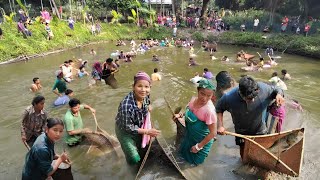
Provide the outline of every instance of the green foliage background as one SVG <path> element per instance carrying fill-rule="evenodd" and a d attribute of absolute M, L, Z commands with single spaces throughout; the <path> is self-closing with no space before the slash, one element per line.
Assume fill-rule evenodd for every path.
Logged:
<path fill-rule="evenodd" d="M 84 25 L 80 23 L 76 23 L 73 31 L 68 27 L 67 22 L 61 21 L 52 21 L 50 27 L 54 34 L 54 38 L 51 40 L 46 40 L 47 34 L 45 30 L 45 25 L 36 23 L 27 27 L 32 32 L 32 36 L 25 39 L 22 34 L 17 32 L 16 23 L 13 24 L 5 23 L 1 25 L 4 34 L 2 39 L 0 41 L 0 61 L 4 61 L 13 58 L 23 55 L 32 55 L 65 48 L 72 48 L 79 45 L 83 45 L 90 42 L 105 41 L 121 39 L 125 40 L 154 38 L 161 39 L 171 34 L 171 30 L 161 27 L 140 28 L 133 24 L 122 24 L 121 26 L 103 23 L 101 23 L 102 27 L 102 31 L 100 35 L 92 36 L 90 29 L 90 24 Z"/>

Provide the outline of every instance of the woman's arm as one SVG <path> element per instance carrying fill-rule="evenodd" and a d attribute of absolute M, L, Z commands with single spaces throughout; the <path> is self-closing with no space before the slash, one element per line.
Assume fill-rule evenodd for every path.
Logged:
<path fill-rule="evenodd" d="M 191 152 L 196 153 L 204 147 L 209 141 L 215 137 L 217 133 L 216 130 L 216 123 L 211 123 L 213 124 L 208 125 L 208 129 L 209 127 L 210 132 L 202 141 L 191 147 Z"/>

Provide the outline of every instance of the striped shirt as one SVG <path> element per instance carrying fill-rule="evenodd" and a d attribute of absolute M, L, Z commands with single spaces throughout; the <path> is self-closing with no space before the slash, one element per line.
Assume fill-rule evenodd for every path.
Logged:
<path fill-rule="evenodd" d="M 144 118 L 146 117 L 148 111 L 148 107 L 150 103 L 150 99 L 148 95 L 143 102 L 142 109 L 138 108 L 137 103 L 134 97 L 134 93 L 130 92 L 121 102 L 118 108 L 118 112 L 115 121 L 116 119 L 116 125 L 121 129 L 131 134 L 138 134 L 138 129 L 142 126 Z"/>

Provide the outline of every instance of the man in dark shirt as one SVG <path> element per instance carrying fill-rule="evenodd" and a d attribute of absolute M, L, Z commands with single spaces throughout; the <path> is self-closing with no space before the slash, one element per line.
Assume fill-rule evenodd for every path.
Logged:
<path fill-rule="evenodd" d="M 239 86 L 234 88 L 230 91 L 223 95 L 219 100 L 217 104 L 216 109 L 218 121 L 218 134 L 224 134 L 225 129 L 223 125 L 223 112 L 228 110 L 231 114 L 232 118 L 235 128 L 235 132 L 239 134 L 248 135 L 266 134 L 267 132 L 265 121 L 267 110 L 268 105 L 275 99 L 278 105 L 284 103 L 283 92 L 281 89 L 271 86 L 261 82 L 256 82 L 252 77 L 245 76 L 240 79 Z M 244 140 L 236 137 L 236 144 L 240 146 L 240 152 L 241 158 L 243 154 Z"/>

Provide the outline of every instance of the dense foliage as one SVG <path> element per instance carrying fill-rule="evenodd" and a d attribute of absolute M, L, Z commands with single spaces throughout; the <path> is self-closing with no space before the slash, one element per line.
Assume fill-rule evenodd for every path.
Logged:
<path fill-rule="evenodd" d="M 74 31 L 70 30 L 66 22 L 60 21 L 53 21 L 50 25 L 55 37 L 51 40 L 46 40 L 47 33 L 44 28 L 44 24 L 35 23 L 27 28 L 32 32 L 32 36 L 25 39 L 22 34 L 17 32 L 16 25 L 7 23 L 2 25 L 2 27 L 4 34 L 3 39 L 0 40 L 0 61 L 3 61 L 23 55 L 31 55 L 64 48 L 71 48 L 91 42 L 109 40 L 126 39 L 124 40 L 138 39 L 155 38 L 162 39 L 171 34 L 171 30 L 159 27 L 140 28 L 135 25 L 125 24 L 121 25 L 121 26 L 103 23 L 102 26 L 102 31 L 100 35 L 93 36 L 90 31 L 90 25 L 85 25 L 81 23 L 76 23 L 75 26 Z"/>

